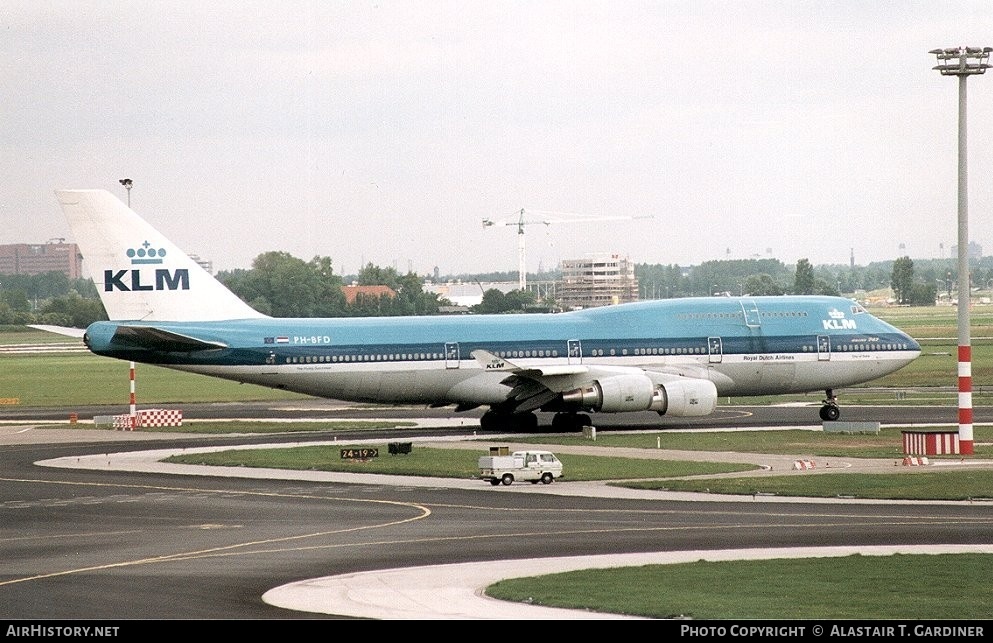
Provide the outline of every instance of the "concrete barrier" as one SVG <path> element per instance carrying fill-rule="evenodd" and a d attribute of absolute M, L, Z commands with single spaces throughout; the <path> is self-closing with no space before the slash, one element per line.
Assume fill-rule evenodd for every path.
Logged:
<path fill-rule="evenodd" d="M 856 422 L 834 421 L 826 421 L 822 423 L 823 432 L 844 433 L 860 433 L 865 434 L 867 433 L 878 434 L 880 430 L 880 422 Z"/>

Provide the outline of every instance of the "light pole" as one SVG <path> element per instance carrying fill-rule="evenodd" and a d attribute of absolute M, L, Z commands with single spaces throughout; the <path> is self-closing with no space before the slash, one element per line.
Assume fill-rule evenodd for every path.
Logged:
<path fill-rule="evenodd" d="M 982 75 L 989 66 L 991 47 L 957 47 L 931 50 L 938 63 L 933 69 L 939 71 L 942 76 L 959 76 L 958 135 L 958 382 L 958 417 L 960 450 L 962 454 L 974 454 L 973 417 L 971 383 L 971 346 L 969 326 L 970 303 L 971 299 L 968 254 L 967 150 L 967 98 L 966 81 L 969 75 Z"/>
<path fill-rule="evenodd" d="M 131 430 L 135 429 L 137 425 L 136 405 L 135 384 L 135 362 L 130 360 L 129 367 L 130 389 L 130 426 Z M 130 193 L 133 183 L 130 178 L 123 178 L 118 181 L 127 190 L 127 204 L 130 209 Z"/>
<path fill-rule="evenodd" d="M 127 178 L 119 179 L 120 184 L 124 186 L 127 191 L 127 204 L 130 209 L 130 193 L 133 183 L 131 179 Z"/>

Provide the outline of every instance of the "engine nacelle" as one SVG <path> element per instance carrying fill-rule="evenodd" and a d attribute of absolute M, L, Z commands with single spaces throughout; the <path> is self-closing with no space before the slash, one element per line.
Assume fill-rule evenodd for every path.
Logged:
<path fill-rule="evenodd" d="M 716 408 L 718 396 L 716 386 L 712 381 L 701 379 L 686 378 L 667 382 L 661 386 L 666 398 L 666 407 L 658 414 L 680 417 L 709 416 Z"/>
<path fill-rule="evenodd" d="M 563 404 L 568 407 L 611 413 L 643 411 L 650 410 L 663 414 L 681 417 L 710 415 L 716 407 L 717 395 L 716 386 L 708 380 L 687 378 L 675 380 L 661 384 L 655 384 L 649 377 L 639 374 L 630 374 L 611 377 L 596 381 L 587 386 L 563 393 Z"/>

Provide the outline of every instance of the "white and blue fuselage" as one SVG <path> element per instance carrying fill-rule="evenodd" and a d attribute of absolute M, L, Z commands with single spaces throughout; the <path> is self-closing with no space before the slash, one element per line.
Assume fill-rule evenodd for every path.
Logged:
<path fill-rule="evenodd" d="M 747 396 L 833 389 L 869 381 L 899 369 L 921 354 L 917 341 L 843 297 L 786 297 L 729 298 L 721 297 L 649 301 L 556 314 L 320 319 L 258 319 L 204 322 L 98 322 L 87 329 L 87 344 L 94 353 L 337 399 L 372 402 L 479 405 L 502 405 L 514 383 L 500 385 L 509 373 L 501 368 L 491 372 L 472 354 L 480 349 L 539 377 L 551 377 L 557 367 L 583 366 L 558 377 L 601 379 L 632 370 L 712 381 L 719 396 Z M 142 327 L 170 333 L 157 344 L 150 333 L 132 341 L 131 334 Z"/>

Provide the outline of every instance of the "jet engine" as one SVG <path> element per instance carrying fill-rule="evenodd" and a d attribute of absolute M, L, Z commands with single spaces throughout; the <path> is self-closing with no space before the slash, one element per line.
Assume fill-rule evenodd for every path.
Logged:
<path fill-rule="evenodd" d="M 644 374 L 626 374 L 595 381 L 586 386 L 562 393 L 563 406 L 580 410 L 588 410 L 611 413 L 652 410 L 660 414 L 681 417 L 710 415 L 716 407 L 717 391 L 712 381 L 700 379 L 682 378 L 658 384 Z"/>

